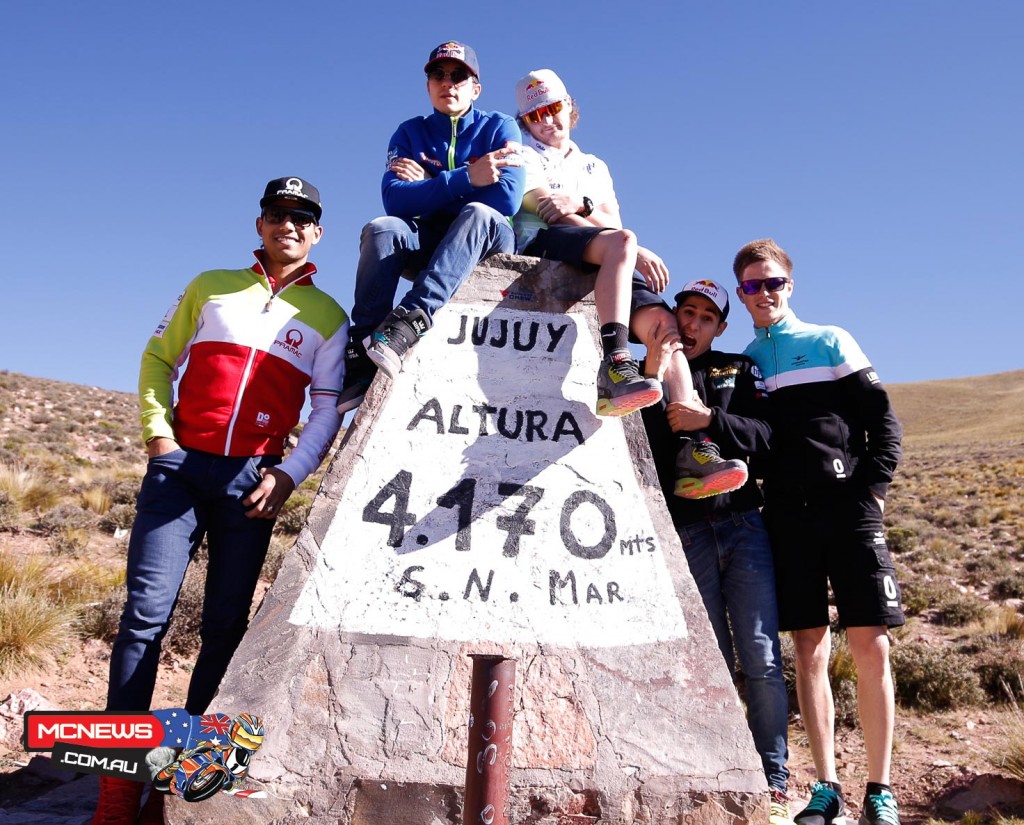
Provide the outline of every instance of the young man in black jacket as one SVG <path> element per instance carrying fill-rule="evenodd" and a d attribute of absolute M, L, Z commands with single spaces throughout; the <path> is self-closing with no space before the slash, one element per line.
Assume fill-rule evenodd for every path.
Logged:
<path fill-rule="evenodd" d="M 762 500 L 753 473 L 738 490 L 699 500 L 688 500 L 672 494 L 675 486 L 675 432 L 698 433 L 717 442 L 723 458 L 731 460 L 763 460 L 769 448 L 768 397 L 756 365 L 746 356 L 713 351 L 710 344 L 726 329 L 729 304 L 727 289 L 707 279 L 688 282 L 676 296 L 675 325 L 657 331 L 658 347 L 649 347 L 644 374 L 660 377 L 672 352 L 681 350 L 687 358 L 698 398 L 645 409 L 642 413 L 666 501 L 721 650 L 732 671 L 736 657 L 745 678 L 749 725 L 772 793 L 771 825 L 788 822 L 787 791 L 787 737 L 788 703 L 782 671 L 772 554 L 759 510 Z"/>
<path fill-rule="evenodd" d="M 764 238 L 745 245 L 733 260 L 738 295 L 754 321 L 755 339 L 745 350 L 761 370 L 771 395 L 772 452 L 765 480 L 765 516 L 774 552 L 781 629 L 792 631 L 795 650 L 798 699 L 817 774 L 810 805 L 795 818 L 804 825 L 825 825 L 844 812 L 845 804 L 836 771 L 834 748 L 834 705 L 828 675 L 830 648 L 829 585 L 857 670 L 858 708 L 868 761 L 868 779 L 860 825 L 899 825 L 898 809 L 889 782 L 894 720 L 894 691 L 889 662 L 888 628 L 904 624 L 900 593 L 885 538 L 882 514 L 887 490 L 901 455 L 901 429 L 878 375 L 851 335 L 841 328 L 804 323 L 788 307 L 793 290 L 792 260 L 773 240 Z"/>

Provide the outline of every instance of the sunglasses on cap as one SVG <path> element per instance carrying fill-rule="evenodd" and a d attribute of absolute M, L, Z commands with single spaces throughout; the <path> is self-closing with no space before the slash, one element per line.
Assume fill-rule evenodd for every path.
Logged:
<path fill-rule="evenodd" d="M 316 216 L 311 212 L 304 210 L 279 207 L 269 207 L 263 210 L 262 217 L 268 224 L 277 225 L 290 221 L 296 228 L 305 228 L 317 223 Z"/>
<path fill-rule="evenodd" d="M 526 123 L 540 123 L 544 117 L 549 115 L 553 117 L 559 114 L 563 109 L 565 105 L 565 101 L 557 101 L 548 105 L 540 107 L 521 116 Z"/>
<path fill-rule="evenodd" d="M 426 72 L 428 79 L 438 83 L 443 83 L 447 78 L 455 86 L 461 85 L 474 75 L 469 70 L 464 67 L 457 67 L 448 72 L 441 68 L 432 68 Z"/>
<path fill-rule="evenodd" d="M 742 292 L 746 295 L 756 295 L 760 293 L 763 286 L 769 292 L 777 292 L 783 289 L 785 285 L 792 280 L 786 277 L 770 277 L 763 279 L 756 279 L 744 280 L 740 282 L 739 286 Z"/>

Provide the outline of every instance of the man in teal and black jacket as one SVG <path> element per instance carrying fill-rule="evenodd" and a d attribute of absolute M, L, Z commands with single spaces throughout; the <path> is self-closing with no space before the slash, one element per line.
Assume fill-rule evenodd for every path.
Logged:
<path fill-rule="evenodd" d="M 817 774 L 809 806 L 794 818 L 800 825 L 826 825 L 844 812 L 845 804 L 837 775 L 834 747 L 834 709 L 828 674 L 830 640 L 829 587 L 857 669 L 858 708 L 867 756 L 867 787 L 859 825 L 900 825 L 896 801 L 889 784 L 894 722 L 894 689 L 889 662 L 888 628 L 904 624 L 900 593 L 885 537 L 882 515 L 886 494 L 901 455 L 901 428 L 876 371 L 851 335 L 839 327 L 805 323 L 795 316 L 788 304 L 794 288 L 791 259 L 773 240 L 764 238 L 745 245 L 733 259 L 738 295 L 754 321 L 755 339 L 743 352 L 757 363 L 770 395 L 771 450 L 765 475 L 763 515 L 774 554 L 780 628 L 791 631 L 795 649 L 797 694 Z"/>
<path fill-rule="evenodd" d="M 479 66 L 474 49 L 462 43 L 448 42 L 433 49 L 424 68 L 434 113 L 403 122 L 391 138 L 381 190 L 387 216 L 374 219 L 362 231 L 344 387 L 338 408 L 342 413 L 358 406 L 379 366 L 391 377 L 399 373 L 405 353 L 431 327 L 433 314 L 445 304 L 481 260 L 493 254 L 515 252 L 515 239 L 510 220 L 521 205 L 525 179 L 518 152 L 522 134 L 514 119 L 501 113 L 480 111 L 473 106 L 481 91 Z M 413 285 L 396 307 L 393 303 L 402 273 L 412 274 Z"/>

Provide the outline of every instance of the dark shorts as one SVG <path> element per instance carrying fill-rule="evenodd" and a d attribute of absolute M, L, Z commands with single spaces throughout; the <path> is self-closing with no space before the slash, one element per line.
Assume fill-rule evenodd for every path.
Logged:
<path fill-rule="evenodd" d="M 610 229 L 606 227 L 561 226 L 557 225 L 541 229 L 521 254 L 565 262 L 581 268 L 585 272 L 596 272 L 599 267 L 582 259 L 586 248 L 596 235 Z"/>
<path fill-rule="evenodd" d="M 645 279 L 638 271 L 634 271 L 632 277 L 631 312 L 647 306 L 660 306 L 672 313 L 672 307 L 658 294 L 653 292 L 649 287 Z"/>
<path fill-rule="evenodd" d="M 881 511 L 873 497 L 865 490 L 861 496 L 844 492 L 826 501 L 813 503 L 794 501 L 769 502 L 763 513 L 772 544 L 781 630 L 799 630 L 829 625 L 828 586 L 832 587 L 841 627 L 902 626 L 905 622 L 901 604 L 901 593 L 885 538 Z"/>

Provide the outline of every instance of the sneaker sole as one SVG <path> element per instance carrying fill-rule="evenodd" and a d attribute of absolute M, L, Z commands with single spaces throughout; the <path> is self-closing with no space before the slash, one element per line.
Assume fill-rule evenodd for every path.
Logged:
<path fill-rule="evenodd" d="M 370 360 L 388 375 L 388 377 L 393 379 L 402 369 L 402 360 L 394 356 L 387 353 L 381 352 L 376 349 L 367 349 L 367 355 Z"/>
<path fill-rule="evenodd" d="M 748 472 L 743 469 L 731 469 L 699 479 L 690 477 L 678 479 L 674 487 L 674 494 L 679 497 L 687 499 L 697 499 L 709 497 L 734 491 L 742 487 L 748 479 Z"/>
<path fill-rule="evenodd" d="M 616 398 L 598 398 L 596 409 L 597 415 L 611 417 L 623 416 L 657 403 L 662 399 L 662 393 L 659 387 L 654 389 L 646 389 Z"/>
<path fill-rule="evenodd" d="M 367 388 L 366 387 L 357 395 L 346 399 L 340 400 L 337 406 L 338 413 L 345 413 L 359 407 L 362 403 L 364 399 Z"/>

